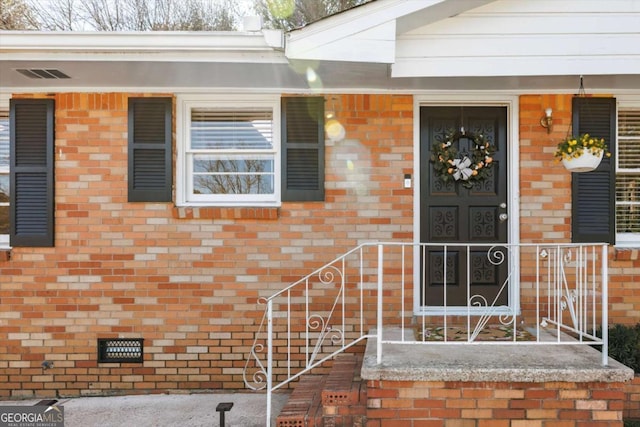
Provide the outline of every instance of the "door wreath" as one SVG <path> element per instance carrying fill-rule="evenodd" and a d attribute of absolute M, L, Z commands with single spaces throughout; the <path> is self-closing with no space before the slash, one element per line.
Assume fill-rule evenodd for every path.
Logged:
<path fill-rule="evenodd" d="M 456 132 L 446 136 L 445 141 L 433 143 L 431 153 L 430 161 L 434 163 L 435 175 L 445 182 L 452 180 L 461 182 L 464 187 L 469 188 L 473 187 L 474 182 L 484 180 L 488 176 L 493 160 L 494 148 L 486 138 L 481 134 L 473 134 Z M 466 138 L 472 141 L 472 148 L 470 156 L 460 152 L 453 144 L 462 138 Z"/>

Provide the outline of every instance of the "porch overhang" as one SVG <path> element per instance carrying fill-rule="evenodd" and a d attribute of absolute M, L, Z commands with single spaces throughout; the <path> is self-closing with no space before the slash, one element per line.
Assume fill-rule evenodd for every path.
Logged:
<path fill-rule="evenodd" d="M 345 67 L 350 63 L 388 64 L 388 80 L 401 86 L 423 86 L 429 90 L 445 81 L 438 78 L 462 78 L 440 87 L 445 90 L 469 90 L 469 86 L 494 90 L 500 88 L 483 86 L 485 78 L 499 81 L 502 89 L 558 89 L 562 84 L 547 81 L 551 78 L 572 76 L 575 85 L 575 76 L 602 76 L 602 87 L 626 89 L 633 89 L 638 80 L 634 78 L 631 86 L 618 82 L 616 76 L 640 75 L 640 35 L 637 31 L 637 13 L 628 5 L 607 3 L 585 4 L 578 14 L 561 2 L 547 3 L 502 2 L 491 0 L 457 1 L 453 0 L 430 0 L 416 1 L 382 0 L 363 5 L 288 33 L 286 41 L 286 55 L 290 60 L 345 61 Z M 532 81 L 528 77 L 535 78 L 535 84 L 528 86 L 526 82 Z M 470 86 L 462 79 L 472 79 Z"/>
<path fill-rule="evenodd" d="M 159 90 L 178 87 L 243 88 L 282 86 L 282 82 L 301 80 L 298 73 L 292 69 L 284 54 L 284 42 L 282 30 L 263 30 L 252 32 L 84 32 L 46 32 L 0 31 L 0 88 L 14 92 L 43 90 L 48 91 L 94 90 L 98 88 L 116 90 L 124 88 L 154 89 Z M 58 70 L 69 78 L 30 78 L 17 70 Z"/>
<path fill-rule="evenodd" d="M 420 26 L 453 16 L 468 10 L 488 3 L 495 0 L 387 0 L 368 3 L 322 20 L 287 34 L 286 55 L 291 59 L 324 60 L 338 61 L 384 63 L 390 64 L 396 62 L 396 46 L 398 34 L 414 29 Z"/>
<path fill-rule="evenodd" d="M 378 0 L 329 17 L 287 34 L 274 30 L 239 32 L 138 32 L 126 33 L 0 32 L 0 93 L 86 91 L 219 92 L 328 93 L 353 93 L 441 91 L 445 92 L 576 93 L 582 74 L 590 93 L 615 93 L 638 90 L 640 86 L 640 33 L 636 30 L 638 13 L 629 11 L 623 2 L 591 2 L 579 14 L 562 8 L 561 2 L 505 2 L 490 0 Z M 71 77 L 67 79 L 29 79 L 16 70 L 57 69 Z M 602 13 L 609 6 L 610 13 Z"/>
<path fill-rule="evenodd" d="M 4 31 L 0 32 L 0 52 L 4 60 L 29 60 L 66 59 L 85 60 L 100 59 L 105 61 L 112 60 L 133 60 L 156 59 L 169 62 L 186 60 L 197 61 L 227 60 L 237 58 L 274 62 L 278 59 L 285 61 L 281 53 L 284 48 L 283 32 L 279 30 L 262 30 L 249 32 L 192 32 L 170 31 L 138 32 L 56 32 Z"/>

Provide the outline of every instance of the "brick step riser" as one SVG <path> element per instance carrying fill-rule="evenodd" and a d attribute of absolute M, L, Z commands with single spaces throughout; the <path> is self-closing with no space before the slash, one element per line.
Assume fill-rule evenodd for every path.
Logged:
<path fill-rule="evenodd" d="M 303 376 L 297 384 L 292 394 L 277 419 L 276 427 L 358 427 L 366 425 L 366 385 L 360 378 L 361 358 L 348 354 L 337 356 L 329 373 L 323 376 L 311 375 Z"/>

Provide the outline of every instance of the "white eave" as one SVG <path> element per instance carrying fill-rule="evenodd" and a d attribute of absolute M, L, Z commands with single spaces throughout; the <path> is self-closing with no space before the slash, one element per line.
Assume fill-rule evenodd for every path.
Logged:
<path fill-rule="evenodd" d="M 287 35 L 286 54 L 289 59 L 356 62 L 375 64 L 389 64 L 391 79 L 405 78 L 500 77 L 592 75 L 640 75 L 640 0 L 376 0 L 294 31 Z"/>
<path fill-rule="evenodd" d="M 376 0 L 292 31 L 285 36 L 275 29 L 238 32 L 102 32 L 82 33 L 0 32 L 0 92 L 124 91 L 128 90 L 200 92 L 204 91 L 245 92 L 268 91 L 297 93 L 387 91 L 575 91 L 575 83 L 580 75 L 586 76 L 593 92 L 611 93 L 617 90 L 639 91 L 640 85 L 640 0 Z M 63 73 L 67 78 L 34 78 L 32 73 Z"/>
<path fill-rule="evenodd" d="M 0 57 L 3 61 L 18 60 L 63 60 L 162 61 L 167 62 L 188 60 L 193 62 L 219 60 L 225 61 L 234 60 L 252 62 L 286 62 L 283 52 L 284 46 L 283 32 L 279 30 L 263 30 L 254 32 L 56 32 L 0 31 Z"/>
<path fill-rule="evenodd" d="M 640 0 L 540 0 L 532 1 L 496 0 L 479 7 L 399 33 L 396 42 L 396 55 L 391 74 L 394 78 L 421 77 L 484 77 L 593 75 L 640 75 Z"/>
<path fill-rule="evenodd" d="M 466 10 L 483 5 L 494 0 L 377 0 L 324 19 L 287 34 L 286 45 L 286 56 L 290 59 L 341 61 L 379 63 L 391 64 L 395 62 L 397 37 L 398 33 L 410 30 L 418 26 L 456 15 Z"/>

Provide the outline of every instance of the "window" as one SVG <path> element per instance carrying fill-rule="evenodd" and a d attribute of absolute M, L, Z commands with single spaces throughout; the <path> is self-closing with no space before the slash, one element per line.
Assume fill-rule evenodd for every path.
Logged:
<path fill-rule="evenodd" d="M 279 206 L 281 202 L 312 201 L 324 201 L 324 98 L 317 96 L 295 96 L 291 97 L 238 95 L 222 96 L 194 96 L 178 97 L 176 126 L 178 142 L 178 155 L 176 171 L 176 204 L 182 205 L 204 206 L 208 205 L 231 206 Z"/>
<path fill-rule="evenodd" d="M 622 103 L 618 110 L 618 143 L 616 177 L 616 223 L 617 243 L 621 245 L 640 244 L 640 106 L 632 107 Z"/>
<path fill-rule="evenodd" d="M 178 204 L 197 205 L 276 205 L 280 199 L 280 161 L 279 156 L 280 124 L 279 97 L 257 98 L 233 96 L 222 99 L 185 98 L 179 99 L 178 114 L 181 119 L 177 124 L 179 139 L 178 182 Z"/>
<path fill-rule="evenodd" d="M 9 237 L 10 229 L 9 220 L 10 204 L 9 206 L 10 191 L 9 182 L 10 184 L 9 166 L 10 162 L 9 157 L 10 148 L 9 129 L 9 111 L 0 109 L 0 247 L 9 247 Z"/>

